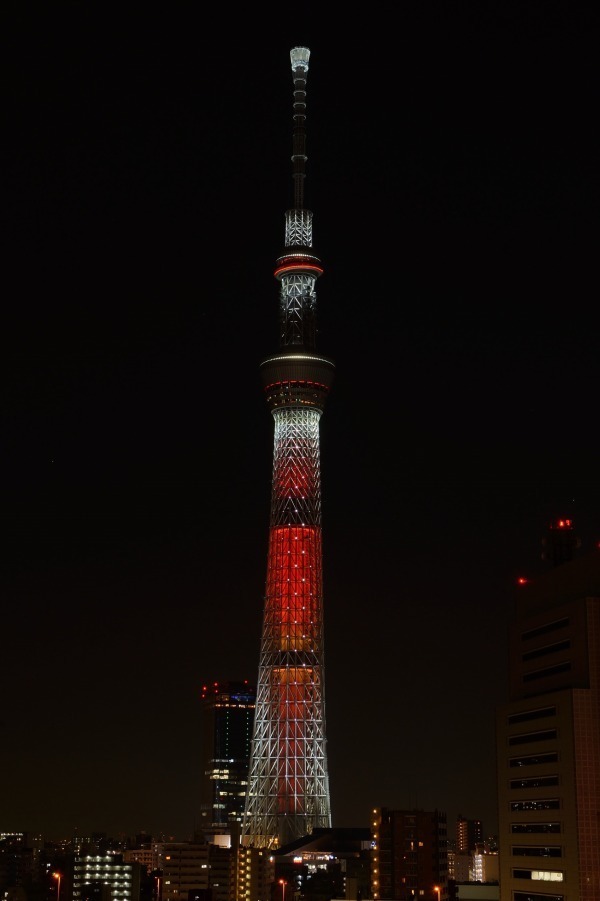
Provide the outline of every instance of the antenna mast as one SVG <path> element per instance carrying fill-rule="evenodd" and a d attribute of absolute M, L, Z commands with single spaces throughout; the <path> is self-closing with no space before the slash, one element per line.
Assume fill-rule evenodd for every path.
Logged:
<path fill-rule="evenodd" d="M 306 90 L 307 74 L 309 66 L 310 49 L 302 47 L 294 47 L 290 52 L 294 86 L 294 107 L 293 150 L 292 160 L 293 166 L 294 192 L 294 208 L 301 211 L 304 206 L 304 181 L 306 173 L 306 131 L 305 127 L 306 113 Z"/>

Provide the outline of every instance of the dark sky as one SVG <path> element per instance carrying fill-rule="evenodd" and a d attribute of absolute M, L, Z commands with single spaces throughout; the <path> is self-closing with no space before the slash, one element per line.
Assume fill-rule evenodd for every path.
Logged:
<path fill-rule="evenodd" d="M 39 829 L 53 837 L 94 830 L 131 834 L 143 829 L 188 838 L 198 817 L 200 686 L 208 680 L 256 679 L 266 562 L 273 426 L 260 386 L 258 362 L 277 347 L 277 284 L 271 273 L 283 247 L 285 210 L 293 204 L 291 46 L 309 46 L 306 202 L 314 214 L 314 240 L 326 271 L 318 283 L 319 349 L 336 361 L 337 377 L 321 426 L 325 593 L 327 735 L 334 825 L 367 826 L 371 806 L 441 808 L 452 823 L 459 813 L 496 829 L 494 711 L 507 698 L 506 637 L 517 577 L 542 572 L 541 539 L 551 517 L 571 515 L 585 551 L 600 537 L 600 477 L 598 473 L 597 98 L 593 88 L 600 31 L 594 5 L 418 3 L 376 7 L 354 21 L 325 25 L 310 8 L 238 14 L 230 5 L 201 14 L 183 6 L 128 10 L 69 4 L 14 8 L 10 14 L 4 219 L 8 223 L 3 290 L 2 489 L 3 544 L 0 745 L 0 830 Z"/>

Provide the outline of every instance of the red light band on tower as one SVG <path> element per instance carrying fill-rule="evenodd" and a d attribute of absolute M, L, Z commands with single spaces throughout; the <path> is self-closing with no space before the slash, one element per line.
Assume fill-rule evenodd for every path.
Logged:
<path fill-rule="evenodd" d="M 319 276 L 323 274 L 323 268 L 313 264 L 299 263 L 285 264 L 276 269 L 274 273 L 275 277 L 278 277 L 283 274 L 295 271 L 302 272 L 312 272 Z"/>

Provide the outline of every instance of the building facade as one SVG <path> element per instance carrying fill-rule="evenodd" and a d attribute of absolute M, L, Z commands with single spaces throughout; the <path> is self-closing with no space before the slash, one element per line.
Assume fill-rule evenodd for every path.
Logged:
<path fill-rule="evenodd" d="M 248 773 L 255 707 L 256 694 L 255 687 L 245 682 L 215 682 L 202 688 L 201 697 L 201 736 L 202 772 L 200 802 L 201 806 L 201 829 L 224 832 L 230 830 L 235 823 L 242 824 L 247 789 Z"/>
<path fill-rule="evenodd" d="M 273 856 L 268 850 L 252 847 L 240 846 L 237 850 L 237 901 L 271 901 L 275 879 L 275 865 Z"/>
<path fill-rule="evenodd" d="M 391 899 L 395 901 L 443 901 L 448 898 L 447 829 L 446 815 L 440 811 L 406 810 L 392 810 L 385 808 L 375 808 L 372 813 L 372 857 L 371 874 L 372 898 L 376 901 Z"/>
<path fill-rule="evenodd" d="M 478 845 L 483 845 L 484 841 L 483 825 L 480 819 L 468 819 L 458 815 L 456 822 L 456 852 L 471 852 L 475 850 Z"/>
<path fill-rule="evenodd" d="M 162 872 L 161 901 L 188 901 L 189 892 L 202 892 L 207 893 L 209 888 L 209 844 L 202 842 L 169 842 L 161 845 L 159 861 Z"/>
<path fill-rule="evenodd" d="M 104 854 L 75 855 L 73 859 L 72 894 L 73 901 L 134 901 L 139 898 L 142 872 L 142 864 L 124 861 L 122 854 Z"/>
<path fill-rule="evenodd" d="M 274 275 L 280 284 L 279 323 L 279 350 L 261 363 L 261 372 L 267 403 L 274 420 L 274 442 L 268 558 L 254 728 L 242 840 L 245 846 L 276 849 L 312 832 L 313 828 L 330 828 L 331 818 L 325 730 L 322 533 L 321 518 L 320 421 L 333 379 L 334 363 L 316 351 L 316 281 L 324 269 L 312 246 L 312 213 L 303 206 L 306 156 L 306 87 L 310 49 L 296 46 L 290 52 L 294 88 L 293 117 L 293 154 L 294 208 L 286 212 L 284 252 L 277 260 Z"/>
<path fill-rule="evenodd" d="M 509 703 L 497 710 L 497 751 L 501 901 L 597 901 L 600 897 L 600 639 L 600 549 L 576 559 L 574 553 L 578 543 L 573 536 L 572 523 L 566 520 L 552 524 L 545 542 L 547 559 L 555 566 L 534 581 L 519 586 L 509 638 Z"/>

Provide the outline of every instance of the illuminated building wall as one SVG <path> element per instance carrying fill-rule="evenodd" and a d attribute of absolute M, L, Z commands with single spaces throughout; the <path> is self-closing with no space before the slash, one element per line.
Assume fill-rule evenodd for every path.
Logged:
<path fill-rule="evenodd" d="M 510 702 L 497 710 L 497 738 L 500 877 L 500 901 L 521 901 L 545 896 L 555 901 L 597 901 L 600 897 L 600 717 L 600 549 L 574 560 L 576 545 L 569 520 L 552 525 L 546 540 L 547 558 L 556 565 L 534 581 L 519 585 L 509 639 Z"/>
<path fill-rule="evenodd" d="M 473 860 L 472 881 L 484 883 L 491 882 L 499 882 L 499 857 L 497 852 L 475 852 L 473 855 Z"/>
<path fill-rule="evenodd" d="M 273 857 L 266 849 L 262 849 L 240 846 L 238 850 L 238 862 L 237 875 L 238 883 L 236 901 L 269 901 L 272 896 L 273 885 L 275 878 L 275 865 Z"/>
<path fill-rule="evenodd" d="M 124 901 L 138 901 L 140 894 L 142 865 L 134 862 L 125 862 L 121 854 L 103 854 L 101 855 L 75 855 L 73 866 L 73 901 Z"/>
<path fill-rule="evenodd" d="M 266 398 L 274 420 L 274 445 L 269 546 L 254 728 L 242 840 L 246 847 L 277 848 L 312 832 L 314 828 L 330 828 L 331 820 L 325 730 L 320 452 L 319 425 L 335 370 L 332 361 L 316 353 L 316 280 L 324 270 L 312 247 L 312 213 L 304 208 L 306 83 L 310 50 L 296 46 L 290 53 L 294 85 L 293 150 L 294 208 L 286 212 L 284 252 L 277 261 L 274 274 L 280 285 L 279 324 L 280 350 L 262 362 L 261 371 Z"/>
<path fill-rule="evenodd" d="M 213 829 L 220 831 L 228 831 L 234 823 L 242 824 L 247 787 L 249 761 L 255 708 L 256 690 L 246 682 L 216 682 L 203 687 L 201 695 L 201 737 L 202 771 L 200 800 L 201 804 L 201 830 Z"/>

